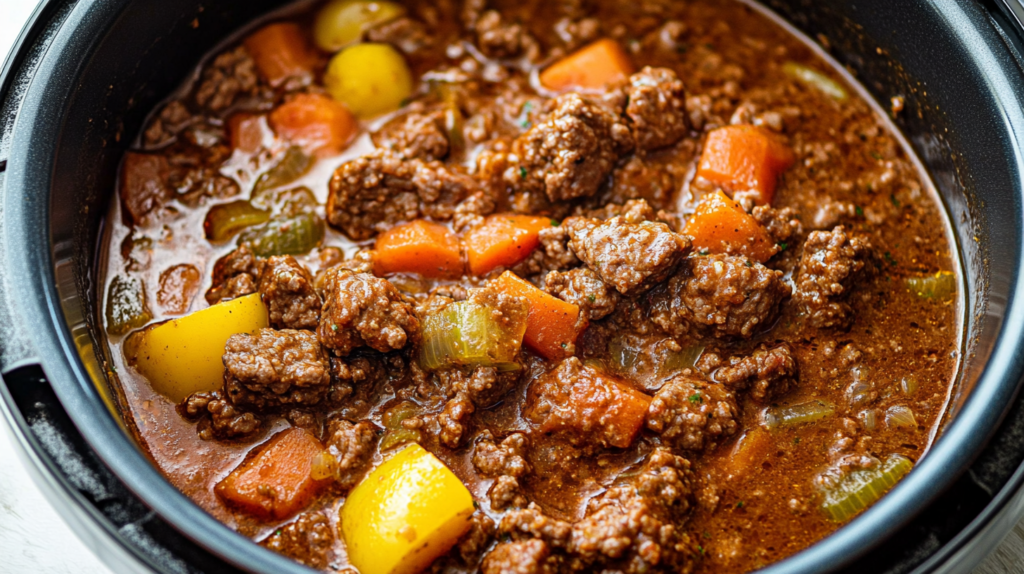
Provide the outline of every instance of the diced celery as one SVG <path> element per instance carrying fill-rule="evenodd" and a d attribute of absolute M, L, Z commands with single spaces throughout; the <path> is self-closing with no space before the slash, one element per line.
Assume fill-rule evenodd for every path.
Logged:
<path fill-rule="evenodd" d="M 809 86 L 838 101 L 845 101 L 848 97 L 847 90 L 839 83 L 820 72 L 812 68 L 791 61 L 783 64 L 782 68 L 783 72 L 797 80 Z"/>
<path fill-rule="evenodd" d="M 259 177 L 253 189 L 251 197 L 255 205 L 263 207 L 262 203 L 265 192 L 292 183 L 307 173 L 314 163 L 314 158 L 306 153 L 298 146 L 293 146 L 288 148 L 279 162 Z"/>
<path fill-rule="evenodd" d="M 385 431 L 379 447 L 382 452 L 410 442 L 419 442 L 422 438 L 420 431 L 403 427 L 402 422 L 421 413 L 421 409 L 411 402 L 405 401 L 392 407 L 385 412 L 383 419 Z"/>
<path fill-rule="evenodd" d="M 834 411 L 834 405 L 821 400 L 813 400 L 808 402 L 782 407 L 773 407 L 766 410 L 764 417 L 764 423 L 770 429 L 793 426 L 817 421 L 832 415 Z"/>
<path fill-rule="evenodd" d="M 106 309 L 105 313 L 108 333 L 115 335 L 122 335 L 133 329 L 140 328 L 152 319 L 152 315 L 148 307 L 144 283 L 138 278 L 119 275 L 114 277 L 108 288 Z"/>
<path fill-rule="evenodd" d="M 501 371 L 518 369 L 517 356 L 519 352 L 526 327 L 525 321 L 504 324 L 496 318 L 494 310 L 487 306 L 470 301 L 463 301 L 449 305 L 439 313 L 429 316 L 423 321 L 421 346 L 419 358 L 420 365 L 427 370 L 435 370 L 453 366 L 491 366 Z"/>
<path fill-rule="evenodd" d="M 266 223 L 270 218 L 270 212 L 254 207 L 249 201 L 239 200 L 228 203 L 212 206 L 208 212 L 203 225 L 207 239 L 213 242 L 219 242 L 226 241 L 245 228 Z"/>
<path fill-rule="evenodd" d="M 893 454 L 879 467 L 871 469 L 853 471 L 845 477 L 833 488 L 825 491 L 821 508 L 829 519 L 836 522 L 845 522 L 878 500 L 913 468 L 913 462 L 904 456 Z"/>
<path fill-rule="evenodd" d="M 299 255 L 307 253 L 319 245 L 324 236 L 324 224 L 321 218 L 314 213 L 308 213 L 290 217 L 275 217 L 261 227 L 249 229 L 239 236 L 238 244 L 248 244 L 254 253 L 261 257 L 268 257 L 276 255 Z"/>
<path fill-rule="evenodd" d="M 933 275 L 922 277 L 911 277 L 906 279 L 906 284 L 911 292 L 922 298 L 929 299 L 934 299 L 943 301 L 952 299 L 957 291 L 956 278 L 955 274 L 945 271 L 940 271 Z"/>

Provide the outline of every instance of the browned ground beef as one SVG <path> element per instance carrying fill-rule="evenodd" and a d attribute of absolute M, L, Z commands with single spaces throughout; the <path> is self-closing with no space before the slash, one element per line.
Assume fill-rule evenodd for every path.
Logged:
<path fill-rule="evenodd" d="M 513 433 L 497 444 L 489 431 L 484 431 L 477 440 L 473 452 L 473 464 L 482 475 L 495 480 L 488 492 L 493 509 L 502 509 L 509 506 L 524 507 L 527 501 L 520 489 L 519 479 L 531 471 L 531 467 L 525 458 L 528 440 L 524 433 Z"/>
<path fill-rule="evenodd" d="M 564 222 L 571 238 L 570 246 L 578 258 L 582 261 L 604 281 L 626 296 L 633 296 L 643 292 L 666 279 L 690 250 L 690 240 L 685 236 L 675 233 L 664 223 L 648 221 L 632 221 L 626 216 L 616 216 L 602 222 L 594 219 L 574 217 Z"/>
<path fill-rule="evenodd" d="M 601 105 L 589 102 L 577 94 L 567 94 L 549 102 L 547 106 L 548 116 L 515 141 L 512 150 L 518 163 L 514 162 L 506 177 L 509 184 L 545 192 L 551 201 L 561 201 L 593 195 L 612 169 L 618 159 L 632 147 L 631 135 L 627 126 L 613 113 Z"/>
<path fill-rule="evenodd" d="M 751 214 L 768 232 L 776 243 L 792 241 L 803 232 L 803 226 L 797 217 L 797 213 L 791 208 L 776 209 L 769 206 L 759 205 L 753 208 Z"/>
<path fill-rule="evenodd" d="M 684 137 L 689 131 L 685 87 L 674 71 L 664 68 L 646 67 L 638 73 L 631 76 L 624 90 L 628 100 L 625 112 L 630 121 L 637 149 L 642 150 L 650 150 L 674 144 Z"/>
<path fill-rule="evenodd" d="M 683 336 L 690 332 L 707 333 L 717 337 L 749 337 L 770 327 L 777 314 L 781 301 L 790 294 L 790 287 L 782 281 L 782 274 L 742 257 L 726 255 L 713 255 L 687 259 L 681 271 L 650 295 L 650 319 L 670 335 Z"/>
<path fill-rule="evenodd" d="M 449 153 L 449 142 L 445 130 L 443 112 L 423 113 L 413 112 L 397 118 L 389 122 L 379 131 L 374 133 L 374 142 L 378 148 L 388 149 L 405 158 L 414 158 L 430 161 L 443 159 Z"/>
<path fill-rule="evenodd" d="M 314 511 L 301 514 L 298 518 L 283 527 L 277 529 L 259 544 L 265 547 L 290 557 L 312 568 L 322 569 L 327 567 L 331 558 L 334 539 L 333 530 L 327 517 L 323 512 Z"/>
<path fill-rule="evenodd" d="M 195 101 L 201 107 L 214 111 L 219 111 L 228 107 L 235 102 L 239 95 L 252 92 L 257 88 L 258 82 L 254 62 L 244 47 L 239 47 L 231 51 L 226 52 L 216 57 L 203 73 L 199 86 L 195 93 Z"/>
<path fill-rule="evenodd" d="M 785 342 L 772 346 L 762 344 L 750 355 L 734 355 L 725 360 L 716 353 L 710 352 L 703 354 L 697 366 L 713 381 L 723 385 L 733 391 L 748 390 L 748 395 L 759 402 L 784 394 L 796 385 L 798 377 L 798 365 L 789 345 Z"/>
<path fill-rule="evenodd" d="M 581 310 L 586 320 L 599 320 L 611 314 L 615 309 L 621 297 L 618 292 L 607 284 L 593 271 L 588 268 L 577 268 L 565 272 L 553 271 L 546 276 L 544 286 L 545 290 L 567 302 L 577 305 Z"/>
<path fill-rule="evenodd" d="M 852 307 L 846 302 L 850 290 L 859 279 L 871 254 L 871 246 L 867 239 L 855 236 L 848 236 L 843 226 L 838 226 L 831 231 L 813 231 L 808 235 L 801 258 L 795 298 L 802 308 L 809 324 L 817 328 L 848 327 L 853 320 Z"/>
<path fill-rule="evenodd" d="M 660 435 L 663 439 L 680 448 L 690 450 L 712 449 L 719 443 L 734 434 L 738 428 L 737 420 L 739 412 L 734 395 L 719 384 L 707 382 L 702 376 L 689 372 L 671 379 L 656 393 L 649 407 L 646 418 L 646 428 Z"/>
<path fill-rule="evenodd" d="M 477 44 L 483 54 L 492 58 L 509 58 L 524 55 L 531 60 L 536 59 L 539 53 L 539 47 L 535 39 L 518 24 L 506 22 L 498 11 L 490 10 L 483 13 L 476 22 L 475 29 L 477 36 Z"/>
<path fill-rule="evenodd" d="M 259 291 L 263 300 L 267 305 L 270 323 L 275 329 L 315 329 L 319 323 L 321 300 L 313 286 L 313 278 L 309 271 L 291 256 L 274 256 L 267 259 L 259 284 Z"/>
<path fill-rule="evenodd" d="M 179 406 L 179 412 L 189 420 L 198 421 L 197 430 L 201 438 L 205 440 L 218 439 L 225 440 L 242 439 L 254 435 L 261 427 L 261 421 L 254 413 L 242 411 L 223 398 L 220 390 L 211 392 L 196 392 L 187 397 Z"/>
<path fill-rule="evenodd" d="M 510 536 L 513 540 L 520 540 L 534 538 L 542 540 L 553 547 L 567 548 L 572 530 L 572 525 L 568 522 L 552 518 L 546 515 L 538 505 L 531 503 L 527 508 L 510 510 L 502 518 L 498 526 L 499 534 Z"/>
<path fill-rule="evenodd" d="M 369 464 L 377 444 L 377 429 L 369 421 L 362 421 L 356 424 L 340 418 L 333 418 L 328 424 L 325 439 L 327 450 L 334 458 L 335 478 L 342 488 L 351 488 L 358 483 L 369 468 Z"/>
<path fill-rule="evenodd" d="M 236 298 L 257 292 L 258 286 L 264 263 L 244 244 L 218 260 L 215 264 L 211 281 L 212 285 L 205 295 L 206 299 L 211 305 L 222 301 Z"/>
<path fill-rule="evenodd" d="M 541 539 L 528 539 L 520 541 L 499 543 L 485 558 L 481 568 L 482 574 L 552 574 L 558 571 L 556 565 L 547 562 L 551 554 L 549 545 Z"/>
<path fill-rule="evenodd" d="M 324 302 L 318 333 L 321 343 L 340 357 L 347 355 L 354 349 L 365 346 L 383 352 L 401 348 L 418 335 L 420 325 L 410 306 L 389 281 L 364 273 L 354 273 L 345 269 L 335 269 L 324 278 Z"/>
<path fill-rule="evenodd" d="M 296 405 L 315 405 L 321 402 L 326 395 L 330 381 L 329 366 L 315 334 L 308 331 L 261 329 L 254 335 L 244 333 L 231 336 L 227 342 L 223 359 L 225 367 L 225 392 L 231 403 L 238 406 L 262 409 Z"/>
<path fill-rule="evenodd" d="M 427 163 L 417 159 L 407 160 L 388 150 L 379 150 L 341 165 L 330 181 L 327 205 L 327 221 L 355 240 L 366 239 L 401 222 L 424 216 L 442 220 L 451 219 L 457 203 L 476 190 L 477 184 L 472 179 L 454 172 L 437 162 Z"/>

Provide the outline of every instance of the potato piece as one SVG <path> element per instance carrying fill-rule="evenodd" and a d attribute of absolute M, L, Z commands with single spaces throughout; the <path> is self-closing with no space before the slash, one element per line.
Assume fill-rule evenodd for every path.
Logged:
<path fill-rule="evenodd" d="M 361 39 L 365 30 L 397 18 L 405 13 L 405 8 L 397 3 L 385 1 L 361 0 L 332 0 L 325 5 L 316 16 L 313 31 L 314 40 L 318 47 L 329 52 L 334 52 Z"/>
<path fill-rule="evenodd" d="M 176 403 L 195 392 L 216 390 L 222 385 L 224 369 L 222 359 L 227 338 L 239 333 L 252 333 L 269 326 L 267 310 L 258 293 L 218 304 L 183 317 L 159 324 L 135 334 L 125 347 L 126 358 L 147 379 L 155 390 Z"/>
<path fill-rule="evenodd" d="M 413 574 L 426 568 L 438 557 L 447 552 L 470 527 L 470 517 L 474 510 L 472 495 L 456 476 L 435 457 L 417 444 L 412 444 L 382 464 L 361 482 L 349 495 L 340 512 L 341 530 L 346 543 L 350 562 L 363 574 Z"/>
<path fill-rule="evenodd" d="M 324 78 L 325 87 L 330 95 L 347 106 L 351 112 L 361 119 L 367 119 L 396 110 L 411 96 L 413 88 L 413 78 L 403 56 L 390 45 L 379 43 L 365 43 L 348 47 L 332 58 Z"/>

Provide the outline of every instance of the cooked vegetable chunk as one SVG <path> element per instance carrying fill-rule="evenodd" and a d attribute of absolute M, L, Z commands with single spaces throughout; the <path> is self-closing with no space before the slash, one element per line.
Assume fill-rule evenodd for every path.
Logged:
<path fill-rule="evenodd" d="M 147 378 L 154 389 L 176 403 L 195 392 L 216 390 L 223 382 L 222 356 L 228 339 L 237 333 L 254 333 L 269 326 L 267 310 L 257 293 L 225 302 L 155 326 L 133 335 L 131 344 L 126 346 L 126 356 L 136 369 Z"/>
<path fill-rule="evenodd" d="M 333 52 L 360 40 L 367 29 L 402 16 L 406 8 L 393 2 L 383 1 L 349 0 L 332 0 L 325 5 L 317 15 L 314 23 L 313 34 L 316 45 L 325 51 Z"/>
<path fill-rule="evenodd" d="M 397 273 L 416 273 L 424 277 L 437 278 L 457 278 L 462 276 L 464 268 L 461 255 L 461 249 L 458 237 L 445 226 L 440 224 L 419 219 L 410 223 L 397 226 L 378 235 L 375 245 L 374 268 L 376 275 L 386 275 Z"/>
<path fill-rule="evenodd" d="M 144 284 L 140 279 L 127 277 L 117 276 L 111 282 L 108 289 L 106 309 L 107 331 L 114 335 L 122 335 L 133 329 L 141 327 L 153 318 L 148 305 Z"/>
<path fill-rule="evenodd" d="M 325 230 L 323 220 L 314 213 L 305 213 L 294 216 L 275 217 L 262 226 L 249 229 L 240 235 L 238 241 L 238 245 L 247 244 L 257 256 L 266 257 L 285 255 L 304 255 L 319 245 L 323 238 Z"/>
<path fill-rule="evenodd" d="M 693 247 L 699 253 L 727 254 L 744 256 L 763 264 L 780 250 L 774 242 L 765 228 L 750 215 L 744 211 L 740 205 L 721 192 L 718 191 L 705 197 L 697 207 L 695 212 L 689 219 L 683 232 L 693 238 Z"/>
<path fill-rule="evenodd" d="M 825 491 L 824 498 L 821 508 L 828 518 L 836 522 L 844 522 L 878 500 L 913 468 L 913 462 L 904 456 L 894 454 L 876 468 L 854 471 L 842 479 L 836 487 Z"/>
<path fill-rule="evenodd" d="M 848 98 L 848 94 L 845 88 L 841 84 L 822 73 L 810 67 L 791 61 L 783 64 L 782 68 L 783 72 L 804 84 L 811 87 L 836 100 L 841 102 Z"/>
<path fill-rule="evenodd" d="M 261 75 L 273 86 L 281 85 L 291 77 L 310 76 L 316 61 L 316 57 L 298 25 L 293 23 L 275 23 L 264 27 L 247 38 L 243 44 L 252 57 Z"/>
<path fill-rule="evenodd" d="M 203 224 L 204 229 L 207 239 L 213 242 L 222 242 L 231 238 L 243 229 L 255 225 L 259 225 L 267 222 L 271 216 L 270 212 L 254 207 L 248 200 L 238 200 L 229 203 L 214 205 L 208 212 Z"/>
<path fill-rule="evenodd" d="M 420 354 L 420 365 L 428 371 L 454 366 L 480 367 L 495 367 L 499 370 L 514 370 L 519 368 L 516 360 L 527 326 L 527 302 L 523 299 L 512 294 L 492 293 L 489 298 L 473 297 L 468 300 L 450 304 L 438 313 L 428 315 L 423 321 L 422 344 Z"/>
<path fill-rule="evenodd" d="M 803 403 L 787 406 L 779 406 L 766 409 L 764 416 L 764 424 L 770 429 L 793 426 L 817 421 L 833 415 L 835 410 L 833 404 L 820 400 L 812 400 Z"/>
<path fill-rule="evenodd" d="M 470 272 L 477 276 L 483 276 L 499 266 L 509 267 L 527 258 L 540 243 L 539 231 L 556 224 L 551 218 L 509 214 L 497 214 L 488 217 L 482 225 L 473 228 L 466 233 L 464 240 Z"/>
<path fill-rule="evenodd" d="M 363 574 L 413 574 L 426 568 L 434 559 L 448 551 L 469 528 L 474 506 L 472 495 L 457 477 L 435 457 L 416 443 L 407 447 L 378 467 L 350 493 L 340 511 L 341 531 L 347 546 L 350 562 Z"/>
<path fill-rule="evenodd" d="M 523 339 L 527 345 L 548 359 L 559 359 L 573 354 L 575 349 L 575 341 L 583 326 L 579 325 L 579 307 L 552 296 L 520 278 L 510 271 L 505 271 L 495 282 L 496 287 L 503 292 L 527 299 L 529 303 L 529 309 L 525 333 Z"/>
<path fill-rule="evenodd" d="M 266 519 L 282 520 L 297 513 L 312 502 L 326 483 L 312 478 L 311 473 L 314 458 L 323 451 L 323 446 L 318 439 L 305 429 L 291 428 L 275 435 L 259 451 L 256 455 L 246 460 L 215 487 L 215 492 L 228 503 L 254 516 Z"/>
<path fill-rule="evenodd" d="M 947 301 L 953 298 L 957 291 L 957 280 L 954 273 L 946 271 L 941 271 L 932 275 L 921 277 L 910 277 L 906 279 L 906 284 L 910 292 L 924 299 L 934 299 L 940 301 Z"/>
<path fill-rule="evenodd" d="M 366 43 L 348 47 L 333 57 L 328 67 L 324 80 L 325 87 L 332 97 L 343 103 L 359 118 L 368 119 L 398 109 L 413 92 L 413 78 L 403 56 L 388 44 Z"/>
<path fill-rule="evenodd" d="M 771 204 L 779 176 L 794 163 L 795 157 L 791 149 L 776 136 L 765 128 L 749 125 L 732 125 L 715 129 L 708 134 L 698 167 L 697 176 L 736 192 L 749 192 L 757 204 Z"/>
<path fill-rule="evenodd" d="M 269 116 L 270 125 L 278 136 L 303 148 L 311 153 L 330 155 L 340 153 L 358 130 L 357 121 L 345 106 L 325 96 L 318 94 L 297 94 L 291 99 L 273 110 Z"/>
<path fill-rule="evenodd" d="M 571 89 L 586 89 L 597 90 L 616 80 L 625 79 L 634 71 L 634 66 L 627 55 L 615 40 L 604 38 L 586 46 L 556 62 L 544 70 L 539 77 L 542 85 L 550 90 L 559 91 Z"/>

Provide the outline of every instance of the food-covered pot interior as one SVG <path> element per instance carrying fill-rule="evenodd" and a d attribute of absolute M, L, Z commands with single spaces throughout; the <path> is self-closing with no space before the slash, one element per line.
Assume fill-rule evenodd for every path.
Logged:
<path fill-rule="evenodd" d="M 939 434 L 960 368 L 963 307 L 959 255 L 939 197 L 886 118 L 904 113 L 904 95 L 877 110 L 819 52 L 749 4 L 712 2 L 619 4 L 400 3 L 336 1 L 281 12 L 227 40 L 148 119 L 122 164 L 100 251 L 98 302 L 121 398 L 142 446 L 171 482 L 224 524 L 318 570 L 349 564 L 364 572 L 432 567 L 450 570 L 579 569 L 748 571 L 779 560 L 821 539 L 871 505 L 913 468 Z"/>
<path fill-rule="evenodd" d="M 938 434 L 964 347 L 999 325 L 963 296 L 956 239 L 966 239 L 968 277 L 980 277 L 973 219 L 957 217 L 954 226 L 883 114 L 914 125 L 932 113 L 912 91 L 885 92 L 887 109 L 871 108 L 843 74 L 764 14 L 740 3 L 643 4 L 627 9 L 613 5 L 410 4 L 336 3 L 336 29 L 324 32 L 319 3 L 288 11 L 214 47 L 254 14 L 229 4 L 185 22 L 165 39 L 193 56 L 194 74 L 164 53 L 180 73 L 162 71 L 107 96 L 132 102 L 116 131 L 97 130 L 113 148 L 87 178 L 93 207 L 76 227 L 67 208 L 55 209 L 54 228 L 103 239 L 98 258 L 83 252 L 72 270 L 96 312 L 93 332 L 114 398 L 142 446 L 172 483 L 221 520 L 263 544 L 318 568 L 345 563 L 352 548 L 388 529 L 373 518 L 387 506 L 363 478 L 434 472 L 452 484 L 444 493 L 405 492 L 431 515 L 437 503 L 456 515 L 434 527 L 407 515 L 391 545 L 404 564 L 497 568 L 536 559 L 550 568 L 687 568 L 744 571 L 776 561 L 822 538 L 874 501 L 921 457 Z M 948 154 L 922 157 L 958 217 L 973 186 L 944 178 Z M 647 526 L 631 530 L 622 523 L 632 512 Z M 767 533 L 756 528 L 763 520 L 783 525 Z M 184 41 L 191 28 L 205 43 Z M 114 195 L 110 212 L 95 208 Z"/>

